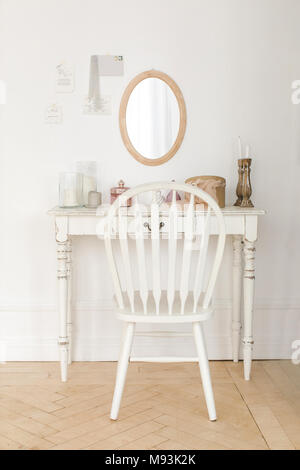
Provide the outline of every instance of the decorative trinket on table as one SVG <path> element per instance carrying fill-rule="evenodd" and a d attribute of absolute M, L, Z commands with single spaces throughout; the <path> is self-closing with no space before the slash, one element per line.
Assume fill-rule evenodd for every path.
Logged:
<path fill-rule="evenodd" d="M 218 204 L 220 208 L 225 208 L 225 192 L 226 182 L 225 178 L 217 176 L 197 176 L 186 179 L 185 183 L 190 184 L 194 184 L 200 189 L 204 190 L 206 192 L 214 198 Z M 202 204 L 203 202 L 201 198 L 195 196 L 195 204 Z M 189 201 L 189 195 L 185 195 L 187 196 L 187 201 Z"/>
<path fill-rule="evenodd" d="M 254 207 L 254 206 L 250 198 L 252 193 L 251 181 L 250 179 L 251 165 L 252 159 L 250 158 L 238 159 L 238 170 L 239 178 L 236 190 L 237 198 L 236 202 L 235 202 L 234 206 L 247 207 Z"/>
<path fill-rule="evenodd" d="M 250 152 L 250 147 L 248 144 L 246 147 L 245 158 L 242 158 L 243 151 L 242 150 L 242 145 L 240 135 L 238 138 L 239 160 L 238 158 L 238 174 L 239 178 L 236 190 L 237 199 L 234 206 L 245 207 L 254 207 L 254 206 L 250 199 L 252 192 L 251 182 L 250 178 L 251 166 L 252 159 L 249 158 Z"/>
<path fill-rule="evenodd" d="M 88 204 L 84 206 L 88 208 L 96 208 L 100 205 L 101 205 L 102 200 L 102 196 L 100 192 L 94 191 L 90 191 L 88 195 Z"/>
<path fill-rule="evenodd" d="M 116 199 L 126 191 L 131 188 L 127 187 L 125 187 L 125 184 L 123 180 L 120 180 L 117 187 L 113 187 L 110 192 L 111 194 L 111 204 L 113 204 Z M 129 199 L 124 203 L 124 207 L 130 207 L 132 203 L 132 201 L 133 200 Z"/>
<path fill-rule="evenodd" d="M 168 192 L 165 198 L 165 202 L 170 203 L 173 201 L 173 190 L 172 190 Z M 179 193 L 179 192 L 176 191 L 176 201 L 181 201 L 181 197 Z M 172 183 L 176 182 L 174 181 L 176 180 L 171 180 Z"/>
<path fill-rule="evenodd" d="M 237 199 L 234 205 L 235 206 L 240 206 L 242 201 L 242 177 L 243 179 L 242 172 L 242 159 L 239 159 L 238 162 L 238 181 L 237 185 L 236 190 Z"/>
<path fill-rule="evenodd" d="M 59 179 L 59 207 L 70 208 L 79 207 L 83 205 L 82 202 L 82 174 L 74 172 L 66 172 L 60 174 Z"/>

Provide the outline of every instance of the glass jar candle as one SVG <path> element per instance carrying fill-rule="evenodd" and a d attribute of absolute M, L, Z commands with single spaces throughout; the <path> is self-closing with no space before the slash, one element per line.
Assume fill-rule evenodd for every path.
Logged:
<path fill-rule="evenodd" d="M 97 161 L 80 161 L 76 163 L 76 171 L 83 175 L 82 187 L 83 199 L 83 205 L 86 206 L 90 203 L 88 198 L 89 192 L 93 191 L 97 191 Z"/>
<path fill-rule="evenodd" d="M 78 207 L 82 206 L 82 181 L 83 179 L 82 174 L 74 172 L 66 172 L 60 173 L 59 182 L 59 206 L 65 208 L 69 208 Z"/>

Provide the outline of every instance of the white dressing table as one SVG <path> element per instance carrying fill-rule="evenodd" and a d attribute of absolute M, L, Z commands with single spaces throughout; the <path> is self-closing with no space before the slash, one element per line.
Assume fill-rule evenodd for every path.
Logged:
<path fill-rule="evenodd" d="M 243 327 L 243 340 L 244 376 L 245 380 L 250 380 L 253 340 L 253 310 L 255 275 L 255 245 L 258 235 L 258 217 L 266 212 L 253 208 L 225 207 L 222 211 L 225 218 L 226 231 L 227 235 L 231 235 L 233 240 L 233 264 L 232 271 L 233 275 L 232 330 L 232 354 L 234 362 L 238 363 L 241 325 L 241 297 L 243 292 L 244 298 Z M 72 235 L 78 236 L 93 235 L 101 237 L 101 223 L 104 219 L 106 211 L 104 206 L 97 209 L 78 208 L 70 209 L 54 208 L 47 213 L 55 218 L 58 265 L 57 269 L 58 287 L 58 307 L 60 318 L 60 331 L 58 343 L 60 348 L 61 380 L 66 382 L 68 365 L 72 363 L 72 291 L 71 287 L 72 279 Z M 163 212 L 160 214 L 163 224 L 162 231 L 167 236 L 168 228 L 168 214 Z M 143 225 L 147 222 L 149 215 L 146 211 L 143 215 Z M 214 224 L 212 219 L 211 228 L 211 234 L 216 234 Z M 147 227 L 143 227 L 146 233 L 148 231 Z"/>

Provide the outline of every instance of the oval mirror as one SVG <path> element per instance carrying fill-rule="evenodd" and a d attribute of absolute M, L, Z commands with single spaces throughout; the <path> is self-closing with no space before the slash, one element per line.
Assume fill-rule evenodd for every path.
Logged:
<path fill-rule="evenodd" d="M 144 164 L 149 165 L 159 165 L 167 161 L 174 156 L 181 144 L 184 136 L 186 125 L 186 114 L 184 100 L 179 88 L 173 80 L 167 75 L 161 72 L 151 70 L 141 74 L 134 78 L 129 84 L 125 91 L 121 101 L 120 110 L 120 127 L 122 138 L 126 147 L 135 159 Z"/>

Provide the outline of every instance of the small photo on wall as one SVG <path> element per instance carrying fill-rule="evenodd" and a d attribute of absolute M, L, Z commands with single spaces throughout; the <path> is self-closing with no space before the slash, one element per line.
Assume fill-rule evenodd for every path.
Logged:
<path fill-rule="evenodd" d="M 47 106 L 47 107 L 45 111 L 45 124 L 62 124 L 63 114 L 62 106 L 56 103 L 52 103 Z"/>
<path fill-rule="evenodd" d="M 58 93 L 71 93 L 73 92 L 75 87 L 74 84 L 74 66 L 65 62 L 62 62 L 56 66 L 55 85 L 55 91 Z"/>

